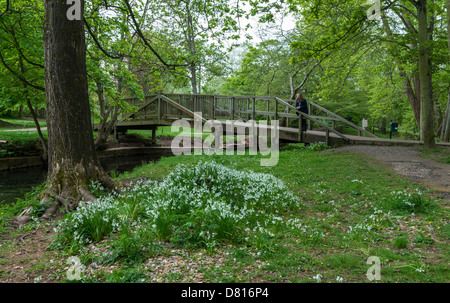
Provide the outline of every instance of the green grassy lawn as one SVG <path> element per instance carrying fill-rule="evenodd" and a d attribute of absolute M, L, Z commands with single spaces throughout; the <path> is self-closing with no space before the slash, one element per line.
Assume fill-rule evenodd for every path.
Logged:
<path fill-rule="evenodd" d="M 34 128 L 36 127 L 34 121 L 32 120 L 19 119 L 15 119 L 1 118 L 0 120 L 14 125 L 14 127 L 4 127 L 0 128 L 0 130 L 8 129 L 21 128 Z M 46 125 L 46 121 L 39 121 L 39 124 L 41 127 L 45 127 Z"/>
<path fill-rule="evenodd" d="M 142 198 L 150 194 L 144 191 L 141 196 L 125 195 L 116 198 L 118 217 L 131 221 L 118 232 L 102 231 L 102 217 L 88 227 L 96 238 L 90 245 L 83 246 L 71 242 L 55 248 L 64 260 L 69 255 L 79 256 L 84 265 L 114 266 L 114 271 L 99 269 L 86 274 L 81 281 L 88 282 L 152 282 L 155 274 L 143 263 L 160 258 L 182 258 L 184 271 L 189 269 L 186 264 L 196 263 L 206 282 L 332 282 L 370 282 L 365 275 L 371 265 L 366 263 L 369 257 L 378 257 L 381 263 L 381 283 L 449 282 L 449 217 L 447 201 L 429 198 L 427 189 L 408 180 L 382 166 L 378 162 L 359 155 L 315 151 L 300 144 L 287 144 L 280 153 L 278 164 L 272 167 L 260 167 L 261 156 L 213 155 L 167 157 L 155 163 L 149 163 L 116 177 L 118 182 L 143 179 L 163 182 L 180 164 L 192 168 L 199 163 L 213 161 L 230 169 L 268 174 L 284 182 L 288 191 L 298 198 L 301 205 L 284 209 L 256 207 L 257 213 L 269 218 L 260 225 L 266 232 L 253 231 L 251 239 L 243 241 L 238 235 L 248 228 L 241 224 L 237 230 L 231 225 L 223 227 L 224 232 L 221 240 L 199 244 L 193 241 L 193 232 L 204 225 L 221 231 L 222 226 L 206 225 L 207 219 L 201 209 L 191 213 L 176 214 L 166 223 L 164 232 L 158 222 L 151 224 L 138 216 L 145 214 L 141 204 Z M 193 279 L 182 270 L 159 275 L 159 282 L 189 282 Z M 200 256 L 220 257 L 221 266 L 206 262 Z M 424 156 L 446 158 L 447 154 L 436 151 L 427 151 Z M 156 135 L 177 136 L 166 127 Z M 92 191 L 99 196 L 105 194 L 99 186 L 93 184 Z M 67 281 L 63 271 L 57 279 Z M 132 131 L 146 137 L 146 131 Z M 33 222 L 26 230 L 40 225 Z M 173 200 L 175 206 L 182 200 Z M 1 213 L 13 214 L 5 210 Z M 184 223 L 177 227 L 174 223 Z"/>
<path fill-rule="evenodd" d="M 136 219 L 142 212 L 140 200 L 126 195 L 118 200 L 121 215 L 136 221 L 118 233 L 102 236 L 98 234 L 102 220 L 95 223 L 93 231 L 98 239 L 84 248 L 71 245 L 58 248 L 62 256 L 77 255 L 86 267 L 94 264 L 113 265 L 116 270 L 111 272 L 104 270 L 92 271 L 83 277 L 81 281 L 126 282 L 154 281 L 155 275 L 144 263 L 148 260 L 157 260 L 164 258 L 180 260 L 169 272 L 158 276 L 160 282 L 190 282 L 193 277 L 185 273 L 191 268 L 187 264 L 195 264 L 206 282 L 332 282 L 370 282 L 365 275 L 370 267 L 367 263 L 368 257 L 378 257 L 381 263 L 381 283 L 449 282 L 449 251 L 448 202 L 428 198 L 426 189 L 402 177 L 383 167 L 377 162 L 355 154 L 327 153 L 304 148 L 299 144 L 289 144 L 281 151 L 278 165 L 271 167 L 260 167 L 260 156 L 193 156 L 183 156 L 163 158 L 157 163 L 149 163 L 117 177 L 118 181 L 145 179 L 161 182 L 181 164 L 192 168 L 199 163 L 212 161 L 231 169 L 269 174 L 284 182 L 288 191 L 300 200 L 300 206 L 283 209 L 258 207 L 258 213 L 272 219 L 262 224 L 266 233 L 254 231 L 253 238 L 247 241 L 239 240 L 225 234 L 223 239 L 206 247 L 193 245 L 191 233 L 207 221 L 196 212 L 175 216 L 172 222 L 186 222 L 178 227 L 166 226 L 165 238 L 148 223 Z M 213 262 L 205 262 L 203 258 L 216 258 L 221 255 L 219 267 Z M 96 194 L 101 193 L 101 188 L 93 186 Z"/>
<path fill-rule="evenodd" d="M 199 161 L 214 160 L 227 166 L 244 170 L 248 169 L 271 174 L 284 181 L 288 186 L 303 202 L 303 207 L 297 211 L 283 214 L 287 220 L 302 222 L 293 229 L 278 231 L 255 256 L 255 247 L 237 247 L 228 249 L 230 255 L 240 257 L 230 258 L 226 269 L 208 271 L 209 281 L 245 282 L 260 278 L 273 282 L 313 282 L 312 277 L 320 274 L 323 282 L 336 282 L 338 275 L 345 282 L 368 282 L 365 274 L 369 266 L 365 263 L 370 256 L 380 257 L 382 282 L 449 282 L 448 243 L 450 232 L 447 224 L 449 217 L 444 201 L 428 199 L 424 188 L 409 181 L 382 167 L 376 162 L 355 154 L 329 154 L 310 151 L 291 145 L 289 149 L 281 153 L 278 165 L 271 167 L 260 167 L 257 157 L 247 156 L 183 156 L 175 158 L 165 158 L 160 162 L 143 166 L 119 178 L 149 178 L 161 181 L 179 163 L 191 165 Z M 403 208 L 398 203 L 411 193 L 418 199 L 417 205 L 427 205 L 423 209 Z M 250 275 L 246 269 L 256 262 L 267 262 L 260 268 L 254 268 Z"/>

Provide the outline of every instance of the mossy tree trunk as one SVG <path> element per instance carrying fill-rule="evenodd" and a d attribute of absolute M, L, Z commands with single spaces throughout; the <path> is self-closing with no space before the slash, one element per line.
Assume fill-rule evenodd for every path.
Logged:
<path fill-rule="evenodd" d="M 70 210 L 77 206 L 80 199 L 94 199 L 87 189 L 90 180 L 100 181 L 111 188 L 114 184 L 101 166 L 97 158 L 95 150 L 88 94 L 88 89 L 86 67 L 86 50 L 83 19 L 84 0 L 81 1 L 81 20 L 70 21 L 67 17 L 68 6 L 65 0 L 45 0 L 44 46 L 46 97 L 48 115 L 47 119 L 48 135 L 48 189 L 46 193 L 65 205 Z"/>

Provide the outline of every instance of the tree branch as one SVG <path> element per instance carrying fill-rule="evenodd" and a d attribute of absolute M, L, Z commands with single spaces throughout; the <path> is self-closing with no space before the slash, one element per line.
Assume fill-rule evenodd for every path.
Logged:
<path fill-rule="evenodd" d="M 0 53 L 0 60 L 6 69 L 18 79 L 27 85 L 41 91 L 44 91 L 45 93 L 45 88 L 31 83 L 28 81 L 23 77 L 14 71 L 5 61 L 3 56 L 1 52 Z"/>
<path fill-rule="evenodd" d="M 6 3 L 6 8 L 4 12 L 0 14 L 0 18 L 4 15 L 9 11 L 10 11 L 10 0 L 7 0 Z"/>
<path fill-rule="evenodd" d="M 127 7 L 134 25 L 137 33 L 144 43 L 153 53 L 163 64 L 164 65 L 169 68 L 180 67 L 184 67 L 188 66 L 187 64 L 181 65 L 176 65 L 167 63 L 159 54 L 150 44 L 143 34 L 137 21 L 130 5 L 128 0 L 124 0 L 124 4 L 125 3 Z"/>
<path fill-rule="evenodd" d="M 96 37 L 92 31 L 90 26 L 86 19 L 84 17 L 84 22 L 88 31 L 90 35 L 93 39 L 98 48 L 108 57 L 114 59 L 123 59 L 124 57 L 124 55 L 123 54 L 113 55 L 109 54 L 101 45 Z"/>
<path fill-rule="evenodd" d="M 295 95 L 298 91 L 298 90 L 302 88 L 308 79 L 311 74 L 316 68 L 318 66 L 322 63 L 324 59 L 322 59 L 318 61 L 305 76 L 303 80 L 300 85 L 299 85 L 293 90 L 292 94 L 291 99 L 295 99 Z M 324 57 L 326 58 L 328 55 L 328 54 Z"/>

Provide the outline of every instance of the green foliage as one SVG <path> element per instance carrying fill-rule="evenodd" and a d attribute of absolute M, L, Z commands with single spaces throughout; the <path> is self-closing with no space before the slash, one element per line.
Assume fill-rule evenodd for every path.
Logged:
<path fill-rule="evenodd" d="M 44 93 L 42 90 L 34 89 L 30 85 L 34 85 L 41 88 L 44 88 L 43 47 L 43 34 L 42 30 L 43 10 L 44 2 L 10 1 L 10 11 L 1 17 L 0 28 L 0 60 L 0 79 L 0 85 L 2 88 L 0 91 L 0 113 L 7 110 L 18 110 L 20 106 L 26 106 L 26 99 L 30 100 L 34 107 L 43 107 L 45 102 Z M 26 80 L 30 84 L 27 88 L 19 78 L 20 77 Z"/>

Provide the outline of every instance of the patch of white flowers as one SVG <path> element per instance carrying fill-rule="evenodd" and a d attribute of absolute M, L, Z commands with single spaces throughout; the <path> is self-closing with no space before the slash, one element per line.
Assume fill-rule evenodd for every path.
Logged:
<path fill-rule="evenodd" d="M 73 231 L 73 238 L 80 243 L 88 243 L 92 240 L 86 230 L 90 226 L 96 226 L 103 223 L 111 232 L 119 231 L 125 219 L 142 220 L 148 228 L 156 229 L 162 220 L 172 215 L 181 215 L 197 219 L 201 222 L 194 222 L 196 226 L 207 227 L 208 219 L 216 224 L 240 225 L 245 233 L 259 232 L 274 236 L 269 227 L 287 223 L 277 213 L 292 209 L 298 209 L 301 205 L 299 199 L 291 193 L 283 182 L 272 175 L 231 169 L 213 162 L 200 163 L 193 168 L 181 165 L 174 170 L 160 183 L 149 181 L 140 181 L 121 194 L 113 194 L 100 197 L 96 202 L 81 202 L 76 210 L 59 225 L 58 230 L 69 229 Z M 205 229 L 196 231 L 200 237 L 213 241 L 217 231 Z M 144 218 L 134 218 L 137 205 L 143 209 Z M 287 222 L 295 226 L 299 222 Z"/>
<path fill-rule="evenodd" d="M 380 228 L 382 226 L 386 227 L 392 224 L 393 217 L 390 212 L 386 212 L 374 206 L 372 214 L 364 218 L 362 222 L 353 226 L 349 226 L 349 233 L 361 231 L 369 231 Z"/>

